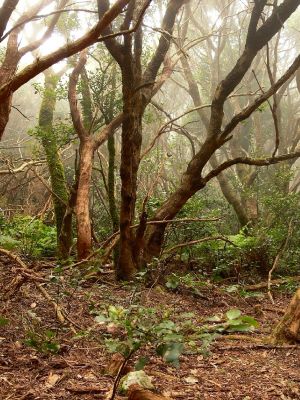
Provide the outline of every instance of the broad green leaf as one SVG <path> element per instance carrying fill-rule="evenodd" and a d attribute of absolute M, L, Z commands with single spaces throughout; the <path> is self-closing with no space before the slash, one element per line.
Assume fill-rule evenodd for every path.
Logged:
<path fill-rule="evenodd" d="M 245 323 L 246 323 L 256 328 L 259 327 L 259 322 L 257 320 L 250 316 L 242 316 L 241 319 L 242 322 Z"/>
<path fill-rule="evenodd" d="M 177 367 L 179 366 L 179 357 L 181 354 L 184 348 L 184 347 L 182 343 L 173 343 L 169 345 L 168 344 L 167 348 L 166 352 L 165 352 L 163 357 L 166 362 L 171 364 Z"/>
<path fill-rule="evenodd" d="M 233 320 L 240 317 L 241 315 L 241 311 L 237 309 L 232 309 L 226 312 L 226 316 L 228 320 Z"/>
<path fill-rule="evenodd" d="M 143 369 L 145 365 L 149 362 L 149 358 L 147 357 L 143 357 L 143 356 L 139 358 L 135 365 L 135 370 L 138 371 Z"/>

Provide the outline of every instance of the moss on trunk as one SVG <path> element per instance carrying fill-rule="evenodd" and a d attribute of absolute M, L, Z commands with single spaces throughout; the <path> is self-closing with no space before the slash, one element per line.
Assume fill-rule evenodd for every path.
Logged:
<path fill-rule="evenodd" d="M 39 115 L 39 135 L 43 148 L 45 152 L 51 181 L 51 186 L 53 193 L 52 197 L 53 201 L 57 232 L 58 256 L 64 259 L 68 257 L 72 243 L 72 224 L 69 223 L 67 227 L 63 227 L 64 216 L 66 211 L 69 196 L 69 192 L 67 187 L 64 169 L 60 156 L 56 136 L 53 127 L 54 112 L 56 103 L 56 89 L 58 82 L 58 77 L 55 75 L 45 74 L 45 83 L 43 97 Z M 63 235 L 59 234 L 63 231 Z"/>

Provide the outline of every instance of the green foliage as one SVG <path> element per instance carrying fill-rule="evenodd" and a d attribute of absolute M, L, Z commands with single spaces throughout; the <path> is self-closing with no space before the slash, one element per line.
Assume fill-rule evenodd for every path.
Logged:
<path fill-rule="evenodd" d="M 9 324 L 10 323 L 9 319 L 5 318 L 4 316 L 0 315 L 0 327 L 3 327 Z"/>
<path fill-rule="evenodd" d="M 176 323 L 169 319 L 169 312 L 162 315 L 155 309 L 138 306 L 132 306 L 127 309 L 110 305 L 95 317 L 96 322 L 103 324 L 108 324 L 109 328 L 116 331 L 118 337 L 113 337 L 113 335 L 105 339 L 105 344 L 109 352 L 118 352 L 124 355 L 124 357 L 129 357 L 143 346 L 151 345 L 155 348 L 157 353 L 167 362 L 175 366 L 179 366 L 179 357 L 184 348 L 184 324 L 188 319 Z M 140 370 L 148 360 L 144 358 L 137 363 L 136 368 Z"/>
<path fill-rule="evenodd" d="M 56 229 L 43 223 L 41 220 L 26 216 L 15 216 L 12 221 L 6 223 L 2 230 L 4 234 L 0 236 L 0 245 L 9 250 L 18 249 L 22 255 L 35 258 L 45 256 L 53 256 L 56 251 Z"/>
<path fill-rule="evenodd" d="M 53 353 L 55 354 L 59 352 L 60 348 L 60 346 L 58 342 L 57 344 L 56 337 L 56 333 L 51 330 L 40 331 L 38 332 L 35 330 L 29 330 L 26 334 L 26 338 L 23 342 L 28 346 L 33 348 L 39 352 L 46 354 L 50 354 Z"/>
<path fill-rule="evenodd" d="M 209 328 L 210 329 L 220 333 L 245 332 L 251 332 L 256 329 L 259 325 L 257 321 L 253 317 L 245 315 L 243 316 L 240 310 L 236 309 L 231 309 L 225 313 L 225 321 L 215 325 Z M 211 322 L 217 322 L 222 321 L 223 316 L 219 316 L 217 315 L 207 319 Z"/>
<path fill-rule="evenodd" d="M 200 294 L 200 289 L 206 286 L 206 282 L 203 280 L 199 280 L 199 277 L 194 275 L 190 273 L 182 275 L 176 274 L 177 273 L 172 273 L 167 277 L 166 284 L 165 284 L 167 288 L 174 290 L 175 289 L 185 288 L 190 289 L 192 293 L 196 294 Z"/>
<path fill-rule="evenodd" d="M 20 244 L 20 242 L 12 237 L 8 235 L 0 235 L 0 246 L 5 249 L 8 250 L 14 250 L 18 248 Z"/>
<path fill-rule="evenodd" d="M 34 137 L 40 141 L 45 140 L 53 141 L 54 138 L 58 148 L 62 148 L 71 142 L 75 139 L 74 130 L 72 126 L 67 119 L 66 121 L 59 120 L 53 124 L 50 131 L 39 126 L 33 128 L 28 131 L 28 135 Z"/>
<path fill-rule="evenodd" d="M 206 321 L 219 323 L 211 325 L 202 325 L 196 321 L 194 313 L 181 313 L 171 320 L 172 311 L 168 310 L 161 312 L 156 309 L 133 305 L 128 308 L 111 305 L 103 308 L 101 312 L 94 311 L 96 322 L 107 327 L 107 333 L 105 339 L 105 345 L 109 352 L 116 353 L 121 353 L 124 357 L 128 359 L 141 348 L 150 346 L 155 349 L 156 353 L 162 357 L 164 361 L 178 368 L 180 355 L 184 352 L 201 353 L 208 356 L 210 343 L 221 333 L 232 332 L 246 332 L 253 331 L 258 325 L 257 321 L 251 317 L 247 316 L 242 316 L 240 310 L 230 310 L 223 316 L 216 316 Z M 148 361 L 148 358 L 144 356 L 138 360 L 135 366 L 136 370 L 142 369 Z"/>

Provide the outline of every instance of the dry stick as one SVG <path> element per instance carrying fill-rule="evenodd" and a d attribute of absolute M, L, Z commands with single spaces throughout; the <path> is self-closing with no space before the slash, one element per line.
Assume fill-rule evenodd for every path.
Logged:
<path fill-rule="evenodd" d="M 35 168 L 30 167 L 29 170 L 31 170 L 39 181 L 40 181 L 51 194 L 53 196 L 57 198 L 63 205 L 67 206 L 67 203 L 56 194 L 47 183 L 44 179 L 44 178 L 39 175 L 35 169 Z"/>
<path fill-rule="evenodd" d="M 268 291 L 268 295 L 272 303 L 274 304 L 274 300 L 271 291 L 271 287 L 272 281 L 271 283 L 272 275 L 272 274 L 276 268 L 279 262 L 280 258 L 286 249 L 288 242 L 292 233 L 292 224 L 293 220 L 291 219 L 289 223 L 287 236 L 286 237 L 284 241 L 283 241 L 277 254 L 274 261 L 273 265 L 268 274 L 268 280 L 267 285 Z"/>
<path fill-rule="evenodd" d="M 124 358 L 124 361 L 123 361 L 121 366 L 120 367 L 116 377 L 114 383 L 111 396 L 109 400 L 114 400 L 119 383 L 123 372 L 125 368 L 127 363 L 133 354 L 135 350 L 131 350 L 127 357 Z"/>
<path fill-rule="evenodd" d="M 286 283 L 291 281 L 300 282 L 300 276 L 292 276 L 288 277 L 274 280 L 271 281 L 272 286 L 273 285 L 278 285 Z M 257 284 L 251 285 L 247 285 L 243 286 L 243 289 L 249 291 L 263 289 L 268 287 L 268 282 L 262 282 Z"/>
<path fill-rule="evenodd" d="M 18 167 L 15 169 L 10 168 L 10 167 L 6 170 L 0 170 L 0 175 L 16 174 L 17 173 L 24 172 L 24 170 L 28 167 L 29 170 L 32 166 L 36 166 L 44 164 L 45 162 L 44 160 L 40 160 L 38 161 L 29 161 L 24 163 L 19 167 Z"/>
<path fill-rule="evenodd" d="M 21 275 L 22 275 L 26 278 L 31 279 L 34 281 L 46 282 L 47 280 L 39 276 L 33 271 L 25 265 L 25 264 L 20 258 L 20 257 L 5 249 L 1 248 L 0 249 L 0 253 L 8 257 L 12 260 L 16 262 L 21 268 L 19 271 Z"/>
<path fill-rule="evenodd" d="M 34 274 L 34 272 L 29 269 L 26 265 L 21 259 L 20 257 L 7 250 L 0 248 L 0 253 L 5 255 L 18 264 L 19 264 L 22 269 L 26 272 L 26 276 L 27 278 L 31 278 L 36 287 L 42 294 L 45 298 L 47 300 L 53 305 L 56 313 L 57 319 L 58 319 L 60 323 L 64 324 L 66 319 L 70 322 L 70 329 L 75 333 L 77 332 L 76 331 L 73 326 L 73 322 L 68 318 L 60 305 L 55 302 L 55 301 L 41 284 L 40 284 L 36 281 L 44 278 L 42 278 Z"/>

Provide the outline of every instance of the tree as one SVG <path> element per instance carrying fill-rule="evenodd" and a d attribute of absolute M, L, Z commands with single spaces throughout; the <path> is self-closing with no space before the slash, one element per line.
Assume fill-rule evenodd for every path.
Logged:
<path fill-rule="evenodd" d="M 92 243 L 92 237 L 90 216 L 89 207 L 89 197 L 92 172 L 92 166 L 94 153 L 114 132 L 120 125 L 123 119 L 123 114 L 121 113 L 111 120 L 109 124 L 102 128 L 93 136 L 91 121 L 89 126 L 85 123 L 78 108 L 76 96 L 76 88 L 80 74 L 82 73 L 87 60 L 87 51 L 83 51 L 80 55 L 78 62 L 71 75 L 69 81 L 68 95 L 72 119 L 74 127 L 78 135 L 80 142 L 80 150 L 79 169 L 77 193 L 76 204 L 77 234 L 77 253 L 79 260 L 86 258 L 90 254 Z"/>
<path fill-rule="evenodd" d="M 285 74 L 272 85 L 270 89 L 260 96 L 251 104 L 238 113 L 222 128 L 224 117 L 224 105 L 229 96 L 241 81 L 257 54 L 282 27 L 282 25 L 297 8 L 300 2 L 288 0 L 279 5 L 259 27 L 258 24 L 267 1 L 259 1 L 255 3 L 251 15 L 243 52 L 230 72 L 217 86 L 211 104 L 211 109 L 206 138 L 200 149 L 192 159 L 182 177 L 182 181 L 175 191 L 157 211 L 154 217 L 155 220 L 172 220 L 184 205 L 197 191 L 202 189 L 212 177 L 217 176 L 226 169 L 233 165 L 241 163 L 251 165 L 266 165 L 287 159 L 299 156 L 299 152 L 286 157 L 272 157 L 267 160 L 260 160 L 252 161 L 245 157 L 235 158 L 217 166 L 207 175 L 203 177 L 204 169 L 219 148 L 232 138 L 232 133 L 239 123 L 249 117 L 258 107 L 278 90 L 298 70 L 300 63 L 299 55 Z M 167 224 L 152 225 L 147 229 L 144 255 L 145 261 L 150 261 L 152 257 L 159 256 Z M 280 24 L 277 17 L 280 16 Z"/>
<path fill-rule="evenodd" d="M 139 267 L 140 261 L 140 247 L 136 244 L 141 242 L 144 226 L 137 230 L 138 237 L 131 228 L 134 222 L 137 190 L 137 177 L 140 161 L 142 138 L 142 118 L 145 110 L 157 88 L 155 80 L 169 48 L 176 17 L 185 0 L 173 0 L 168 3 L 161 29 L 162 33 L 157 47 L 152 58 L 143 72 L 142 65 L 143 32 L 140 26 L 133 34 L 124 36 L 124 45 L 113 39 L 107 39 L 105 43 L 109 51 L 119 64 L 122 75 L 123 107 L 122 144 L 120 174 L 121 178 L 120 235 L 118 264 L 116 266 L 116 274 L 118 279 L 131 279 Z M 132 24 L 142 16 L 150 2 L 148 1 L 140 7 L 133 1 L 128 7 L 122 27 L 125 30 L 129 30 Z M 99 12 L 103 15 L 109 7 L 109 2 L 104 0 L 99 6 Z M 105 31 L 105 35 L 111 35 L 112 31 L 109 26 Z M 141 221 L 145 220 L 142 215 Z"/>
<path fill-rule="evenodd" d="M 25 24 L 37 17 L 37 13 L 47 5 L 52 3 L 54 0 L 41 0 L 38 4 L 21 16 L 16 24 L 10 32 L 9 36 L 4 60 L 0 68 L 0 140 L 1 140 L 8 121 L 11 108 L 11 103 L 13 94 L 16 90 L 36 76 L 61 60 L 71 56 L 79 52 L 98 41 L 105 28 L 119 15 L 122 10 L 131 0 L 118 0 L 99 20 L 93 28 L 80 38 L 71 43 L 63 46 L 49 55 L 40 58 L 17 73 L 17 68 L 20 61 L 23 56 L 39 47 L 52 33 L 59 18 L 60 12 L 54 14 L 48 28 L 41 38 L 19 49 L 18 37 Z M 57 10 L 63 10 L 67 4 L 67 0 L 61 0 Z M 6 26 L 9 20 L 10 14 L 6 12 L 6 16 L 2 23 Z M 1 9 L 3 12 L 8 9 L 9 4 L 6 2 Z"/>
<path fill-rule="evenodd" d="M 59 81 L 62 74 L 55 73 L 49 69 L 44 72 L 45 80 L 43 92 L 43 98 L 39 115 L 38 136 L 41 142 L 46 155 L 47 163 L 51 180 L 52 196 L 52 200 L 54 205 L 54 209 L 57 233 L 58 253 L 59 257 L 66 259 L 69 255 L 72 243 L 72 212 L 67 219 L 65 216 L 67 211 L 69 198 L 69 192 L 66 181 L 64 167 L 59 154 L 59 149 L 55 132 L 53 126 L 54 114 L 57 96 L 56 92 Z"/>
<path fill-rule="evenodd" d="M 289 343 L 294 343 L 300 341 L 300 289 L 298 289 L 292 299 L 283 317 L 274 329 L 272 333 L 271 338 L 272 342 L 276 344 Z"/>

